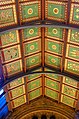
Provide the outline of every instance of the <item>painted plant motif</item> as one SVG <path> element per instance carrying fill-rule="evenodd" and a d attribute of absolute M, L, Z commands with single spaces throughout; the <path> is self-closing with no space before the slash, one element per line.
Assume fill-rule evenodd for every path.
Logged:
<path fill-rule="evenodd" d="M 1 46 L 0 47 L 4 47 L 9 45 L 10 46 L 11 45 L 19 42 L 19 39 L 18 41 L 16 40 L 20 38 L 18 38 L 18 31 L 10 31 L 12 32 L 7 32 L 1 35 L 0 34 L 1 40 Z"/>
<path fill-rule="evenodd" d="M 20 57 L 20 47 L 19 46 L 16 46 L 3 50 L 4 54 L 5 61 L 7 61 L 15 59 Z"/>

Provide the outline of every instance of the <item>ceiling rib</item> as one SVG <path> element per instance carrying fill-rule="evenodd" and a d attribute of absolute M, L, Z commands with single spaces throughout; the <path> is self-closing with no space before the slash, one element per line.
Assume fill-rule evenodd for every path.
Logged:
<path fill-rule="evenodd" d="M 1 28 L 0 30 L 0 34 L 8 32 L 14 30 L 18 30 L 27 28 L 38 27 L 55 27 L 68 29 L 79 30 L 79 26 L 71 24 L 67 24 L 69 25 L 58 22 L 53 22 L 52 20 L 52 22 L 49 20 L 39 20 L 37 21 L 36 21 L 28 23 L 25 24 L 20 26 L 20 25 L 12 27 L 11 26 L 4 29 L 5 28 Z M 34 24 L 34 22 L 35 22 L 35 23 Z"/>
<path fill-rule="evenodd" d="M 44 72 L 44 67 L 45 61 L 44 63 L 45 55 L 44 57 L 45 52 L 44 54 L 45 50 L 45 28 L 41 28 L 41 38 L 42 36 L 41 41 L 41 48 L 42 52 L 41 50 L 42 54 L 41 52 L 42 62 L 42 69 Z M 41 16 L 42 18 L 40 19 L 44 20 L 45 18 L 45 0 L 41 0 L 41 14 L 42 12 Z M 44 98 L 45 92 L 45 86 L 44 88 L 45 84 L 45 77 L 44 76 L 46 75 L 42 74 L 42 94 Z"/>
<path fill-rule="evenodd" d="M 77 81 L 79 81 L 79 76 L 71 75 L 65 72 L 55 71 L 57 70 L 49 71 L 35 71 L 34 73 L 34 70 L 31 70 L 31 72 L 27 72 L 23 73 L 25 72 L 17 73 L 19 74 L 8 78 L 7 79 L 1 86 L 0 84 L 0 89 L 5 86 L 9 83 L 12 82 L 12 81 L 17 79 L 23 77 L 29 76 L 33 74 L 57 74 L 59 76 L 65 76 L 73 79 Z M 45 68 L 46 68 L 46 67 L 45 66 Z M 51 70 L 52 70 L 52 69 L 51 68 Z"/>

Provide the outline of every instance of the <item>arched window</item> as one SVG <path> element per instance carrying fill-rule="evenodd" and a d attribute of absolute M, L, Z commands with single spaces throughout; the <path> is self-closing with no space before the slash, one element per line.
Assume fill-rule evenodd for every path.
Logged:
<path fill-rule="evenodd" d="M 41 118 L 42 119 L 47 119 L 46 115 L 42 115 Z"/>
<path fill-rule="evenodd" d="M 4 93 L 4 92 L 3 88 L 1 91 L 0 89 L 0 119 L 1 119 L 5 118 L 8 113 L 8 108 L 6 100 Z"/>
<path fill-rule="evenodd" d="M 51 118 L 49 119 L 56 119 L 54 115 L 53 115 L 49 117 Z"/>
<path fill-rule="evenodd" d="M 33 116 L 32 119 L 38 119 L 38 117 L 37 116 Z"/>

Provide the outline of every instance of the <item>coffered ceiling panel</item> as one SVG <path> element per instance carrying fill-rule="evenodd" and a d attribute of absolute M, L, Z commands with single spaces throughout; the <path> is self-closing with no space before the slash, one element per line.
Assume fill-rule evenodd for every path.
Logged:
<path fill-rule="evenodd" d="M 42 85 L 42 83 L 41 78 L 37 78 L 39 79 L 34 79 L 34 81 L 29 82 L 28 85 L 28 92 L 37 88 L 41 87 Z"/>
<path fill-rule="evenodd" d="M 53 40 L 47 39 L 45 39 L 46 43 L 45 41 L 45 51 L 56 54 L 61 55 L 62 55 L 63 51 L 63 43 Z"/>
<path fill-rule="evenodd" d="M 60 78 L 62 77 L 55 74 L 45 74 L 45 76 L 52 79 L 53 80 L 59 81 L 60 83 Z M 54 71 L 47 68 L 45 68 L 45 71 Z"/>
<path fill-rule="evenodd" d="M 45 29 L 45 33 L 46 37 L 54 39 L 63 41 L 64 40 L 65 30 L 66 29 L 52 27 L 47 28 Z"/>
<path fill-rule="evenodd" d="M 40 1 L 36 1 L 34 2 L 28 2 L 24 3 L 26 2 L 20 4 L 20 11 L 21 21 L 23 22 L 35 20 L 40 19 L 41 15 L 41 6 Z"/>
<path fill-rule="evenodd" d="M 62 61 L 61 57 L 51 54 L 47 53 L 45 53 L 45 62 L 47 65 L 59 68 L 61 67 L 61 59 Z"/>
<path fill-rule="evenodd" d="M 41 55 L 42 54 L 38 53 L 34 55 L 32 55 L 29 57 L 25 58 L 25 62 L 28 70 L 29 67 L 30 68 L 32 68 L 36 66 L 40 66 L 41 64 Z"/>
<path fill-rule="evenodd" d="M 50 89 L 46 88 L 45 89 L 45 95 L 53 99 L 58 100 L 58 96 L 59 96 L 58 92 L 56 92 Z"/>
<path fill-rule="evenodd" d="M 72 2 L 71 7 L 70 19 L 70 23 L 75 24 L 79 24 L 79 5 L 77 4 L 73 4 Z"/>
<path fill-rule="evenodd" d="M 76 99 L 73 99 L 64 95 L 62 95 L 61 102 L 62 102 L 67 105 L 75 108 L 76 101 L 74 100 Z"/>
<path fill-rule="evenodd" d="M 78 41 L 79 37 L 79 31 L 77 30 L 69 30 L 68 33 L 68 41 L 69 43 L 78 44 L 79 46 L 79 39 Z"/>
<path fill-rule="evenodd" d="M 26 95 L 22 96 L 13 100 L 11 103 L 12 103 L 13 108 L 15 108 L 25 103 L 26 103 L 26 96 L 24 96 Z"/>
<path fill-rule="evenodd" d="M 19 37 L 18 30 L 12 30 L 12 31 L 1 34 L 0 35 L 0 48 L 6 47 L 9 46 L 14 45 L 18 43 L 19 43 Z"/>
<path fill-rule="evenodd" d="M 67 3 L 63 2 L 55 1 L 46 1 L 46 9 L 45 7 L 46 11 L 46 18 L 53 20 L 59 21 L 63 21 L 66 22 L 67 14 Z"/>
<path fill-rule="evenodd" d="M 32 100 L 42 95 L 42 88 L 39 88 L 33 91 L 28 94 L 29 96 L 29 100 Z"/>
<path fill-rule="evenodd" d="M 18 78 L 18 79 L 14 81 L 7 85 L 8 89 L 11 89 L 21 85 L 24 84 L 24 78 Z"/>
<path fill-rule="evenodd" d="M 6 6 L 0 6 L 0 27 L 12 25 L 17 24 L 17 18 L 16 13 L 16 9 L 15 5 L 8 5 Z"/>
<path fill-rule="evenodd" d="M 23 30 L 22 31 L 22 35 L 23 41 L 26 41 L 37 38 L 41 36 L 41 28 L 31 27 L 33 28 L 27 28 Z"/>
<path fill-rule="evenodd" d="M 25 86 L 23 85 L 21 86 L 20 86 L 14 89 L 9 91 L 9 95 L 11 95 L 11 99 L 13 99 L 22 95 L 25 94 Z"/>

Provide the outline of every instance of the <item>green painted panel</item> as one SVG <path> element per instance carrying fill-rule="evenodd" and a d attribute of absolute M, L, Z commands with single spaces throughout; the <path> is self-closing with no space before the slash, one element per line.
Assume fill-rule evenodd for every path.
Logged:
<path fill-rule="evenodd" d="M 45 85 L 50 88 L 55 90 L 59 90 L 59 83 L 50 79 L 46 78 L 45 79 Z"/>
<path fill-rule="evenodd" d="M 34 79 L 40 77 L 38 76 L 42 76 L 38 74 L 34 74 L 29 76 L 28 77 L 28 81 L 30 81 Z"/>
<path fill-rule="evenodd" d="M 74 88 L 64 85 L 63 93 L 73 97 L 77 96 L 76 95 L 76 91 L 78 91 Z"/>
<path fill-rule="evenodd" d="M 60 81 L 60 77 L 58 75 L 54 74 L 45 74 L 46 76 L 55 80 Z M 45 71 L 52 71 L 52 72 L 54 71 L 46 68 Z"/>
<path fill-rule="evenodd" d="M 14 20 L 13 9 L 12 8 L 8 8 L 6 9 L 2 10 L 4 9 L 0 9 L 0 25 L 6 23 L 13 22 Z"/>
<path fill-rule="evenodd" d="M 58 42 L 53 42 L 53 40 L 51 41 L 48 40 L 47 47 L 48 51 L 51 51 L 53 53 L 62 54 L 62 44 L 58 43 L 60 42 L 56 43 Z"/>
<path fill-rule="evenodd" d="M 39 47 L 40 43 L 39 45 L 39 39 L 38 41 L 32 42 L 29 43 L 24 45 L 25 53 L 25 55 L 29 55 L 27 54 L 32 53 L 39 51 L 40 50 Z"/>
<path fill-rule="evenodd" d="M 71 58 L 79 59 L 79 47 L 76 47 L 69 45 L 69 51 L 68 56 Z"/>
<path fill-rule="evenodd" d="M 22 71 L 22 64 L 20 60 L 12 63 L 10 63 L 5 65 L 4 67 L 8 68 L 7 69 L 8 76 L 9 75 L 15 74 Z"/>
<path fill-rule="evenodd" d="M 30 81 L 37 78 L 41 76 L 41 74 L 33 74 L 29 76 L 28 77 L 28 81 Z M 41 69 L 37 69 L 39 70 L 35 70 L 34 72 L 39 71 L 41 71 Z"/>
<path fill-rule="evenodd" d="M 28 83 L 28 92 L 41 86 L 41 79 L 37 79 L 37 80 L 32 81 Z"/>
<path fill-rule="evenodd" d="M 74 106 L 74 102 L 75 100 L 71 98 L 64 95 L 63 94 L 62 102 L 72 107 L 74 107 L 73 104 Z"/>
<path fill-rule="evenodd" d="M 49 27 L 47 32 L 48 36 L 52 36 L 50 37 L 56 38 L 63 39 L 63 29 L 59 28 L 51 27 Z"/>
<path fill-rule="evenodd" d="M 65 83 L 72 86 L 77 87 L 77 84 L 78 82 L 70 78 L 68 78 L 66 77 L 64 81 Z"/>
<path fill-rule="evenodd" d="M 17 41 L 19 38 L 18 38 L 18 31 L 11 31 L 11 32 L 7 32 L 1 35 L 0 35 L 1 38 L 1 44 L 0 44 L 0 47 L 3 47 L 3 46 L 10 46 L 10 45 L 14 44 L 20 41 Z M 3 45 L 1 46 L 1 45 Z M 18 38 L 18 39 L 17 39 Z"/>
<path fill-rule="evenodd" d="M 53 56 L 55 55 L 49 55 L 51 54 L 45 56 L 46 65 L 47 64 L 53 66 L 60 67 L 61 63 L 61 59 L 58 57 Z"/>
<path fill-rule="evenodd" d="M 14 107 L 17 107 L 25 103 L 26 102 L 25 97 L 26 96 L 22 96 L 18 98 L 14 100 L 13 99 Z"/>
<path fill-rule="evenodd" d="M 41 59 L 40 55 L 39 53 L 39 55 L 35 55 L 26 59 L 26 64 L 27 68 L 32 68 L 30 67 L 36 66 L 41 64 L 41 63 L 40 59 L 41 61 L 40 57 Z"/>
<path fill-rule="evenodd" d="M 45 95 L 53 99 L 58 100 L 58 93 L 52 90 L 46 88 L 45 91 Z"/>
<path fill-rule="evenodd" d="M 73 12 L 73 20 L 75 21 L 79 21 L 79 7 L 74 7 Z"/>
<path fill-rule="evenodd" d="M 23 84 L 24 83 L 24 79 L 23 78 L 19 78 L 14 81 L 10 83 L 10 88 L 13 88 L 18 86 L 19 85 Z"/>
<path fill-rule="evenodd" d="M 21 56 L 20 51 L 20 46 L 18 45 L 8 48 L 7 48 L 3 50 L 2 49 L 4 56 L 4 60 L 5 58 L 4 62 L 9 61 L 11 61 L 20 57 Z"/>
<path fill-rule="evenodd" d="M 23 86 L 19 86 L 19 87 L 12 90 L 11 89 L 12 98 L 15 98 L 25 93 L 24 87 Z"/>
<path fill-rule="evenodd" d="M 70 61 L 71 60 L 68 60 L 67 65 L 67 66 L 66 70 L 70 72 L 75 73 L 79 75 L 79 63 Z"/>
<path fill-rule="evenodd" d="M 38 36 L 39 36 L 39 28 L 32 27 L 34 28 L 28 28 L 23 30 L 24 39 L 32 38 Z"/>
<path fill-rule="evenodd" d="M 70 33 L 71 36 L 70 41 L 74 43 L 79 43 L 79 32 L 76 30 L 71 30 L 71 35 Z"/>
<path fill-rule="evenodd" d="M 29 99 L 31 100 L 36 98 L 40 96 L 41 96 L 41 89 L 38 89 L 29 93 Z"/>
<path fill-rule="evenodd" d="M 63 5 L 59 5 L 52 3 L 54 4 L 50 3 L 48 5 L 48 16 L 51 16 L 52 17 L 64 19 L 65 17 L 65 6 Z"/>
<path fill-rule="evenodd" d="M 25 19 L 33 17 L 38 17 L 38 4 L 34 4 L 30 5 L 23 5 L 22 8 L 22 18 Z"/>

